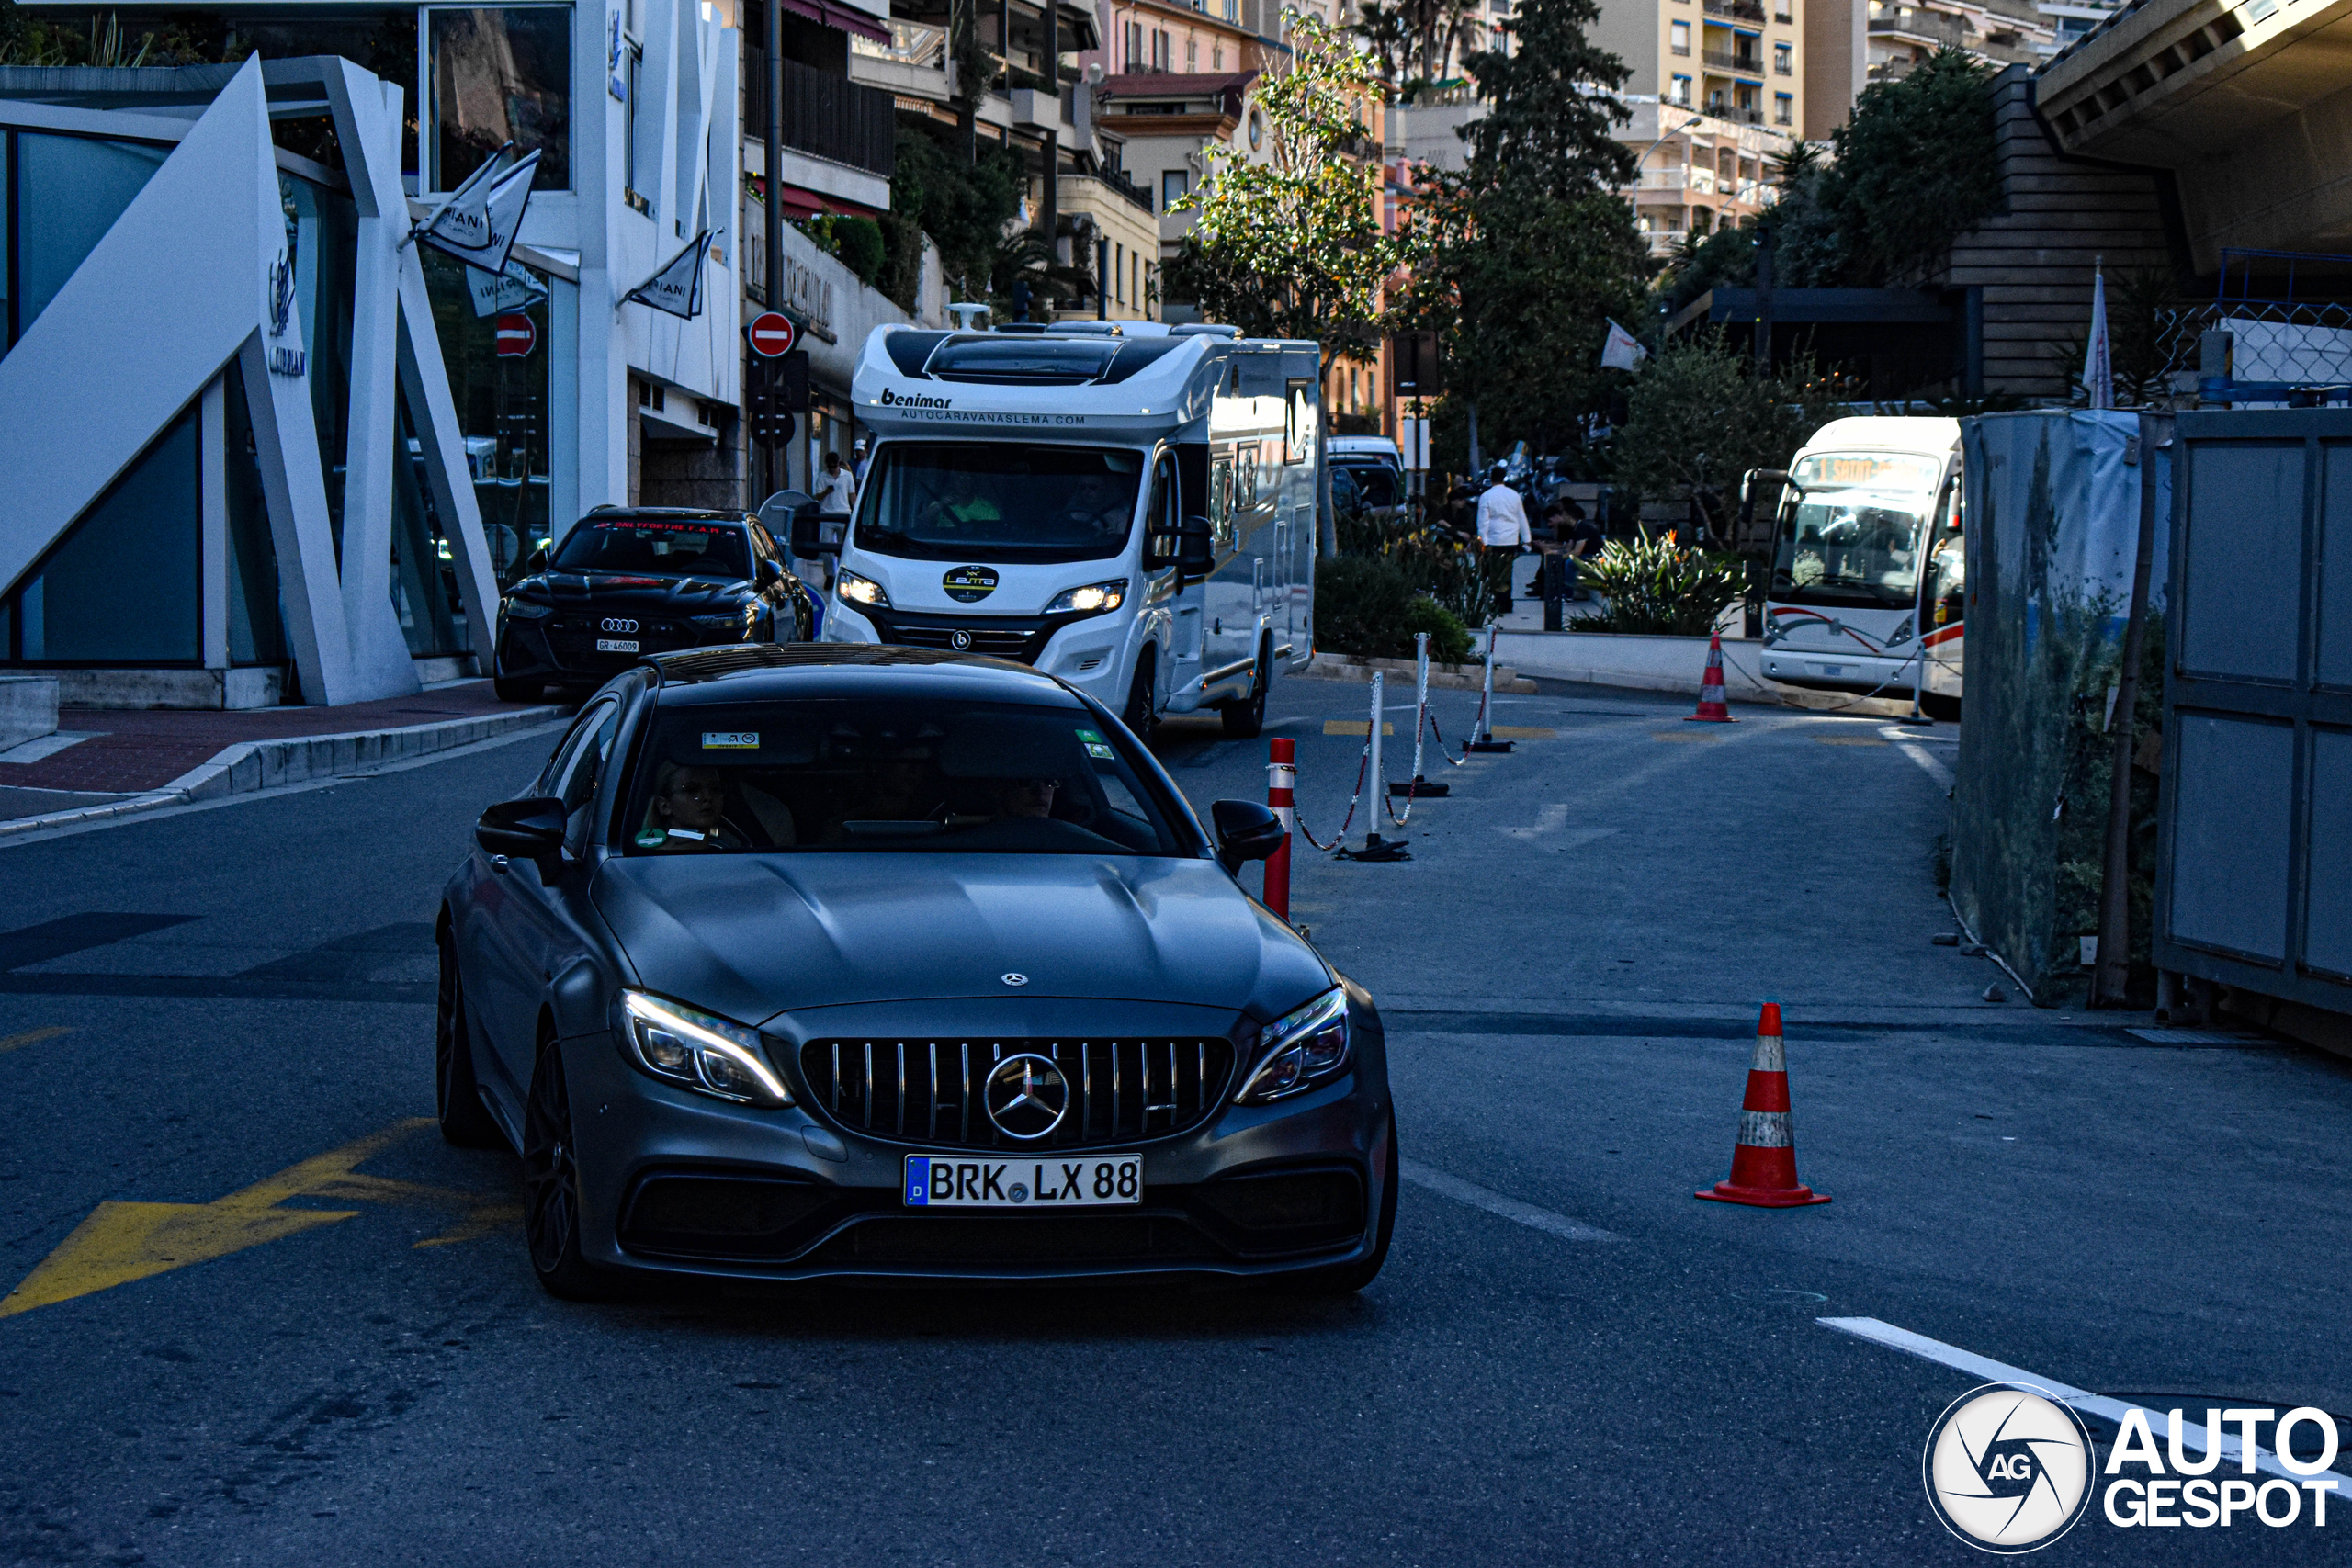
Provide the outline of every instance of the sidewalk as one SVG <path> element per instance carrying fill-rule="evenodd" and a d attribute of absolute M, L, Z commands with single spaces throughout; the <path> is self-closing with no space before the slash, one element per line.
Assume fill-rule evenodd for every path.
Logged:
<path fill-rule="evenodd" d="M 245 710 L 160 710 L 61 709 L 57 733 L 0 753 L 0 831 L 24 830 L 70 820 L 300 781 L 319 772 L 343 771 L 446 750 L 555 718 L 566 710 L 556 705 L 500 703 L 486 678 L 456 682 L 413 695 L 335 707 L 295 706 Z"/>

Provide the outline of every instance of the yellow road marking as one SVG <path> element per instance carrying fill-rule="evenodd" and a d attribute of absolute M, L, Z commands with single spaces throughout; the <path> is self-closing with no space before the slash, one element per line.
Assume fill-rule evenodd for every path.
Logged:
<path fill-rule="evenodd" d="M 1878 738 L 1838 736 L 1816 736 L 1812 738 L 1817 744 L 1849 747 L 1883 747 L 1889 743 Z"/>
<path fill-rule="evenodd" d="M 516 1214 L 513 1201 L 359 1174 L 356 1168 L 431 1122 L 414 1117 L 305 1161 L 209 1203 L 104 1201 L 0 1303 L 0 1318 L 103 1291 L 357 1216 L 358 1210 L 281 1208 L 291 1198 L 458 1208 L 464 1215 L 452 1230 L 415 1245 L 424 1247 L 471 1239 Z"/>
<path fill-rule="evenodd" d="M 1725 738 L 1720 733 L 1709 730 L 1653 732 L 1653 739 L 1660 741 L 1691 743 L 1716 743 Z"/>
<path fill-rule="evenodd" d="M 1498 738 L 1515 739 L 1547 739 L 1556 738 L 1556 731 L 1551 728 L 1495 725 L 1491 727 L 1491 734 Z"/>
<path fill-rule="evenodd" d="M 1369 721 L 1326 720 L 1323 732 L 1328 736 L 1351 736 L 1364 737 L 1369 735 Z M 1382 729 L 1383 736 L 1394 735 L 1396 729 L 1392 722 L 1383 721 Z"/>
<path fill-rule="evenodd" d="M 47 1040 L 74 1032 L 71 1026 L 48 1026 L 0 1038 L 0 1054 L 4 1054 Z"/>

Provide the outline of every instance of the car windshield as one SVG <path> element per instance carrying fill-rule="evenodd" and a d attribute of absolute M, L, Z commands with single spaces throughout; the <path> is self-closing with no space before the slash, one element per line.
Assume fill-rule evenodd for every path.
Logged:
<path fill-rule="evenodd" d="M 1084 709 L 910 698 L 864 698 L 687 707 L 657 714 L 622 824 L 627 853 L 639 854 L 737 852 L 989 852 L 1168 856 L 1192 852 L 1125 750 L 1127 743 Z"/>
<path fill-rule="evenodd" d="M 878 453 L 855 523 L 854 545 L 876 553 L 932 559 L 959 559 L 976 555 L 1006 561 L 1054 562 L 1109 558 L 1120 552 L 1129 536 L 1145 459 L 1140 452 L 1012 443 L 893 443 Z"/>
<path fill-rule="evenodd" d="M 672 576 L 692 575 L 735 581 L 750 576 L 742 525 L 724 521 L 684 521 L 639 517 L 587 518 L 567 535 L 551 562 L 556 570 Z"/>
<path fill-rule="evenodd" d="M 1919 530 L 1933 503 L 1942 465 L 1936 459 L 1917 455 L 1818 455 L 1798 463 L 1783 513 L 1770 595 L 1776 602 L 1829 606 L 1863 607 L 1910 605 L 1916 599 Z"/>

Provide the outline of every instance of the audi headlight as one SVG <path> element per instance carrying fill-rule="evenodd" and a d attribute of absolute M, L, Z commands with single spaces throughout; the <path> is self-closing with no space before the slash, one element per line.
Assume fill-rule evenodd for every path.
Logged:
<path fill-rule="evenodd" d="M 624 991 L 620 997 L 627 1040 L 634 1063 L 653 1077 L 726 1100 L 770 1108 L 792 1104 L 792 1094 L 768 1061 L 758 1032 L 673 1001 L 634 991 Z"/>
<path fill-rule="evenodd" d="M 532 620 L 544 618 L 555 613 L 552 605 L 539 604 L 517 598 L 511 598 L 503 604 L 504 614 L 511 618 Z"/>
<path fill-rule="evenodd" d="M 1349 1063 L 1350 1052 L 1347 999 L 1342 988 L 1335 987 L 1266 1026 L 1260 1033 L 1253 1067 L 1238 1101 L 1246 1104 L 1262 1104 L 1295 1094 L 1338 1074 Z"/>
<path fill-rule="evenodd" d="M 835 587 L 836 595 L 849 604 L 876 608 L 887 609 L 890 607 L 890 599 L 881 585 L 857 573 L 844 570 L 839 572 Z"/>
<path fill-rule="evenodd" d="M 1129 586 L 1127 579 L 1121 579 L 1068 590 L 1057 595 L 1046 605 L 1044 614 L 1050 615 L 1068 613 L 1088 615 L 1110 613 L 1120 607 Z"/>

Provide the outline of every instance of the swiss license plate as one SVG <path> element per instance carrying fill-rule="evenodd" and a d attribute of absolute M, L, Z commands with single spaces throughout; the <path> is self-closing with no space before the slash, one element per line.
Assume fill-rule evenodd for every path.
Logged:
<path fill-rule="evenodd" d="M 903 1197 L 905 1206 L 1002 1208 L 1127 1206 L 1140 1203 L 1142 1192 L 1142 1156 L 1136 1154 L 1103 1154 L 1075 1157 L 1040 1156 L 1018 1158 L 965 1158 L 915 1155 L 905 1156 Z"/>
<path fill-rule="evenodd" d="M 639 646 L 638 639 L 604 638 L 599 637 L 595 646 L 598 652 L 632 653 L 639 651 Z"/>

